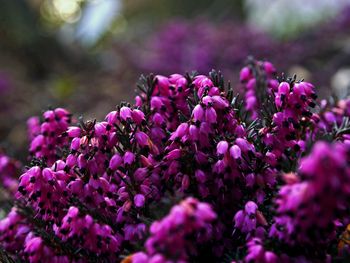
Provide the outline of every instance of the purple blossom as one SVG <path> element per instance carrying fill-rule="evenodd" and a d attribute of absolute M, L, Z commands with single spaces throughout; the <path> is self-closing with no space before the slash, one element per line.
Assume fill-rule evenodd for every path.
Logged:
<path fill-rule="evenodd" d="M 28 164 L 24 167 L 5 155 L 0 155 L 0 177 L 10 199 L 14 198 L 14 207 L 0 222 L 0 244 L 12 258 L 30 262 L 84 262 L 88 260 L 136 262 L 189 262 L 220 261 L 229 256 L 241 262 L 273 262 L 326 261 L 335 256 L 332 248 L 339 242 L 339 257 L 345 258 L 342 248 L 347 249 L 346 242 L 338 236 L 350 222 L 347 201 L 350 197 L 349 160 L 349 101 L 345 100 L 333 105 L 323 102 L 317 108 L 315 88 L 312 84 L 290 78 L 275 79 L 275 67 L 269 62 L 251 61 L 241 72 L 241 83 L 246 95 L 243 101 L 233 95 L 233 90 L 224 83 L 221 73 L 213 71 L 207 76 L 194 74 L 162 76 L 158 75 L 141 78 L 135 105 L 121 103 L 101 121 L 92 120 L 76 122 L 66 110 L 60 108 L 44 112 L 42 122 L 32 117 L 28 122 L 30 142 Z M 22 169 L 22 175 L 17 179 L 18 169 Z M 331 143 L 318 142 L 319 137 Z"/>
<path fill-rule="evenodd" d="M 8 193 L 13 194 L 17 191 L 18 183 L 18 176 L 21 164 L 17 161 L 5 155 L 0 152 L 0 173 L 1 187 L 8 192 Z"/>
<path fill-rule="evenodd" d="M 158 262 L 166 262 L 170 261 L 185 262 L 188 260 L 190 255 L 194 255 L 197 253 L 195 247 L 202 243 L 209 241 L 213 234 L 212 225 L 211 225 L 216 218 L 216 215 L 208 204 L 199 202 L 193 198 L 187 198 L 178 205 L 174 206 L 168 215 L 161 220 L 153 223 L 150 229 L 151 236 L 146 240 L 146 253 L 138 253 L 133 255 L 132 262 L 156 262 L 156 257 Z"/>
<path fill-rule="evenodd" d="M 247 262 L 255 262 L 270 263 L 274 263 L 279 262 L 278 256 L 274 253 L 270 251 L 266 251 L 263 245 L 261 240 L 258 238 L 253 238 L 247 243 L 248 249 L 248 253 L 244 260 Z"/>
<path fill-rule="evenodd" d="M 287 243 L 293 245 L 302 244 L 313 247 L 318 245 L 321 246 L 335 238 L 335 220 L 347 220 L 348 216 L 345 209 L 346 203 L 350 196 L 350 176 L 348 167 L 349 145 L 340 143 L 329 145 L 320 141 L 314 147 L 310 155 L 301 160 L 299 171 L 299 175 L 304 181 L 283 186 L 280 191 L 276 201 L 277 205 L 277 215 L 270 231 L 270 235 L 274 236 Z"/>

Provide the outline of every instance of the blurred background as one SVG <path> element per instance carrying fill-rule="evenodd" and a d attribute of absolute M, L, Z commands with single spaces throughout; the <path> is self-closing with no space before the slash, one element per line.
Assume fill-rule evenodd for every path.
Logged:
<path fill-rule="evenodd" d="M 238 83 L 238 72 L 249 54 L 258 59 L 267 59 L 274 63 L 279 71 L 298 76 L 316 84 L 322 98 L 334 94 L 340 97 L 347 96 L 350 82 L 350 0 L 207 0 L 198 1 L 176 0 L 0 0 L 0 145 L 11 155 L 26 156 L 26 120 L 33 115 L 40 115 L 42 111 L 52 107 L 65 107 L 77 116 L 83 115 L 85 119 L 102 118 L 122 100 L 132 101 L 137 80 L 142 73 L 170 74 L 196 70 L 200 73 L 207 73 L 213 68 L 222 70 L 231 83 Z"/>

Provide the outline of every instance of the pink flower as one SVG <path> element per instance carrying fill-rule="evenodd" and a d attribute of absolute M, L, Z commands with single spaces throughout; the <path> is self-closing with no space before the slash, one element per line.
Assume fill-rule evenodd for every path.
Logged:
<path fill-rule="evenodd" d="M 134 203 L 136 207 L 143 207 L 145 203 L 145 199 L 144 195 L 140 194 L 136 194 L 138 195 L 135 195 L 134 199 Z"/>
<path fill-rule="evenodd" d="M 130 120 L 132 117 L 132 112 L 130 108 L 128 107 L 123 106 L 122 108 L 121 106 L 120 113 L 120 118 L 125 121 Z"/>

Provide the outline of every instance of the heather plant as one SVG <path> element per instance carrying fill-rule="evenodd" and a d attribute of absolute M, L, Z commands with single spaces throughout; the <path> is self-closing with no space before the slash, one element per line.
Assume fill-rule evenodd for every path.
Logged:
<path fill-rule="evenodd" d="M 0 222 L 0 256 L 3 261 L 48 262 L 321 262 L 333 260 L 347 260 L 349 255 L 350 145 L 349 100 L 335 102 L 317 101 L 317 87 L 294 76 L 288 77 L 279 74 L 270 62 L 250 59 L 240 73 L 241 96 L 235 94 L 220 72 L 212 71 L 207 75 L 196 74 L 150 75 L 140 79 L 135 104 L 121 103 L 101 121 L 76 118 L 65 109 L 59 108 L 45 111 L 42 118 L 34 117 L 28 120 L 29 153 L 26 167 L 4 155 L 0 155 L 0 175 L 3 192 L 7 194 L 2 210 L 8 213 Z"/>
<path fill-rule="evenodd" d="M 281 48 L 278 41 L 262 31 L 246 24 L 235 21 L 223 21 L 215 24 L 208 19 L 197 19 L 190 21 L 178 18 L 159 27 L 158 30 L 146 37 L 138 49 L 136 57 L 134 52 L 130 53 L 130 57 L 134 61 L 135 66 L 144 72 L 158 72 L 162 74 L 171 74 L 172 72 L 185 71 L 195 69 L 201 72 L 206 72 L 218 66 L 221 66 L 221 70 L 232 78 L 240 67 L 242 62 L 249 54 L 261 58 L 278 56 L 276 54 Z M 140 63 L 139 57 L 145 58 Z"/>
<path fill-rule="evenodd" d="M 242 61 L 249 55 L 262 59 L 266 58 L 271 59 L 280 70 L 289 71 L 296 67 L 301 68 L 309 74 L 302 76 L 310 80 L 320 88 L 318 92 L 323 98 L 330 95 L 328 87 L 331 86 L 331 79 L 339 68 L 348 68 L 348 62 L 346 49 L 350 23 L 350 9 L 346 4 L 342 11 L 334 18 L 309 28 L 306 32 L 294 36 L 287 39 L 277 38 L 247 23 L 227 20 L 214 22 L 209 18 L 190 20 L 178 18 L 162 25 L 157 30 L 142 38 L 136 52 L 134 48 L 128 52 L 128 48 L 125 50 L 131 63 L 141 72 L 157 72 L 161 74 L 170 74 L 174 72 L 182 72 L 194 69 L 205 73 L 213 68 L 220 68 L 227 78 L 236 80 L 237 74 L 240 69 Z M 143 58 L 141 62 L 139 57 Z M 131 42 L 128 46 L 133 45 Z"/>

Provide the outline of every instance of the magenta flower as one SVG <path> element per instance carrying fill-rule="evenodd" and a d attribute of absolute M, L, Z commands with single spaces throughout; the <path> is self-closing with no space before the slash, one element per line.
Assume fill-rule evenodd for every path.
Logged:
<path fill-rule="evenodd" d="M 270 251 L 266 251 L 263 245 L 261 240 L 257 238 L 254 238 L 247 243 L 248 249 L 248 253 L 246 257 L 245 258 L 245 262 L 253 262 L 270 263 L 274 263 L 279 262 L 278 256 L 272 252 Z"/>
<path fill-rule="evenodd" d="M 180 262 L 187 261 L 190 255 L 196 253 L 194 244 L 199 244 L 210 240 L 211 236 L 213 234 L 211 224 L 216 219 L 216 215 L 208 204 L 199 202 L 195 199 L 191 198 L 187 198 L 178 205 L 173 207 L 169 215 L 168 215 L 160 221 L 153 223 L 150 229 L 151 235 L 146 242 L 146 253 L 138 253 L 133 256 L 133 262 L 141 262 L 145 260 L 149 262 L 155 262 L 156 257 L 160 262 L 175 261 Z"/>
<path fill-rule="evenodd" d="M 102 120 L 75 121 L 67 111 L 61 108 L 45 111 L 41 123 L 37 117 L 29 120 L 30 155 L 26 166 L 21 167 L 18 162 L 4 155 L 0 154 L 0 169 L 1 189 L 4 194 L 2 212 L 8 213 L 0 222 L 0 245 L 3 250 L 1 255 L 25 262 L 84 262 L 88 261 L 115 262 L 210 262 L 233 260 L 240 262 L 321 262 L 346 258 L 346 234 L 340 235 L 349 223 L 350 178 L 349 171 L 350 141 L 349 100 L 340 101 L 333 105 L 323 102 L 317 108 L 314 85 L 292 78 L 275 78 L 276 71 L 272 63 L 251 60 L 241 72 L 240 79 L 246 94 L 243 101 L 233 95 L 233 89 L 226 85 L 220 72 L 212 71 L 209 75 L 179 74 L 142 77 L 138 86 L 140 90 L 133 105 L 122 103 Z M 345 251 L 334 252 L 338 242 Z M 329 142 L 318 142 L 320 138 Z"/>
<path fill-rule="evenodd" d="M 335 238 L 335 220 L 348 220 L 348 215 L 344 209 L 347 201 L 350 196 L 350 176 L 348 166 L 348 158 L 350 151 L 349 145 L 338 143 L 334 145 L 329 145 L 325 143 L 319 142 L 314 147 L 310 155 L 302 159 L 299 170 L 299 174 L 305 181 L 284 186 L 279 190 L 279 195 L 276 201 L 277 205 L 277 215 L 270 231 L 270 235 L 277 237 L 288 244 L 295 245 L 303 244 L 311 247 L 324 245 L 324 243 Z"/>

